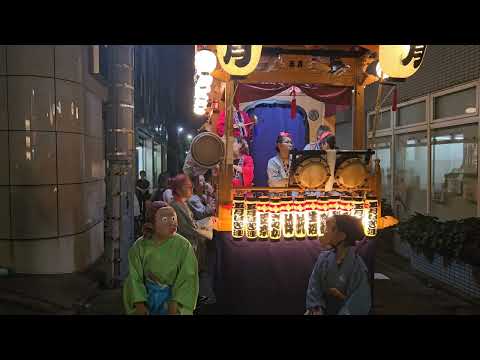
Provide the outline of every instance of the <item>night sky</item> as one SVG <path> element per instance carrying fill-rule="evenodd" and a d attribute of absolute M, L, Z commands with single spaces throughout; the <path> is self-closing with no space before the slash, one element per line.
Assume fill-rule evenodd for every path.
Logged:
<path fill-rule="evenodd" d="M 161 78 L 163 83 L 158 85 L 163 87 L 170 96 L 166 96 L 161 99 L 163 107 L 173 109 L 167 118 L 171 119 L 175 119 L 179 126 L 183 126 L 188 131 L 189 127 L 191 131 L 202 125 L 203 120 L 193 114 L 194 78 L 194 45 L 159 45 L 158 49 L 164 65 Z"/>

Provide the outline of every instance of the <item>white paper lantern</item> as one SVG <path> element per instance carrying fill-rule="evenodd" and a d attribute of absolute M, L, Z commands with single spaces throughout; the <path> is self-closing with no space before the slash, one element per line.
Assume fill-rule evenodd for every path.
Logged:
<path fill-rule="evenodd" d="M 194 107 L 198 108 L 202 108 L 205 109 L 207 107 L 208 103 L 209 102 L 203 101 L 197 100 L 199 101 L 195 101 L 195 103 Z"/>
<path fill-rule="evenodd" d="M 212 85 L 213 81 L 213 77 L 210 75 L 200 75 L 197 81 L 196 86 L 203 87 L 208 87 Z"/>
<path fill-rule="evenodd" d="M 217 60 L 216 55 L 212 52 L 208 50 L 200 50 L 202 51 L 198 51 L 195 55 L 195 67 L 197 71 L 199 74 L 203 73 L 207 73 L 209 74 L 214 71 L 217 65 Z"/>
<path fill-rule="evenodd" d="M 195 86 L 195 94 L 206 94 L 210 93 L 211 89 L 211 86 L 205 86 L 199 87 L 201 86 Z"/>

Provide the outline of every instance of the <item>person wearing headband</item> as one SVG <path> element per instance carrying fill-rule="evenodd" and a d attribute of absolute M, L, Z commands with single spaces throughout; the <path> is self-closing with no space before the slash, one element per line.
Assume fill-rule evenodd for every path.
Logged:
<path fill-rule="evenodd" d="M 336 149 L 336 138 L 335 136 L 328 126 L 322 125 L 317 129 L 317 141 L 314 143 L 307 144 L 303 150 L 332 150 Z"/>
<path fill-rule="evenodd" d="M 293 141 L 290 134 L 286 132 L 280 132 L 277 138 L 276 143 L 276 147 L 277 155 L 271 158 L 268 162 L 267 168 L 268 182 L 269 187 L 288 187 L 291 161 L 289 153 L 293 148 Z"/>
<path fill-rule="evenodd" d="M 123 300 L 126 313 L 130 315 L 192 315 L 196 307 L 199 289 L 198 265 L 194 251 L 189 241 L 177 232 L 177 217 L 174 209 L 164 202 L 160 201 L 146 201 L 146 221 L 143 228 L 143 237 L 139 238 L 130 249 L 128 253 L 128 259 L 129 273 L 123 288 Z"/>
<path fill-rule="evenodd" d="M 243 138 L 239 137 L 235 137 L 233 144 L 233 171 L 232 186 L 233 188 L 244 187 L 251 187 L 253 183 L 254 173 L 254 165 L 253 158 L 249 154 L 249 147 L 247 141 Z"/>
<path fill-rule="evenodd" d="M 367 267 L 361 257 L 356 253 L 355 242 L 364 238 L 363 229 L 360 219 L 347 215 L 335 215 L 327 219 L 324 241 L 330 245 L 332 250 L 321 252 L 310 277 L 306 297 L 306 315 L 367 315 L 371 308 L 371 294 Z"/>

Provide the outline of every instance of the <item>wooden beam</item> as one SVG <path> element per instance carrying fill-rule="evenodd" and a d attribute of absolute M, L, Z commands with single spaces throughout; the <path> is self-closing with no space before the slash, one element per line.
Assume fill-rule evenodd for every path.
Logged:
<path fill-rule="evenodd" d="M 243 83 L 260 83 L 264 82 L 271 83 L 289 83 L 293 84 L 298 83 L 308 83 L 321 84 L 333 86 L 344 86 L 353 87 L 355 84 L 355 77 L 352 71 L 346 73 L 342 75 L 338 76 L 325 72 L 320 72 L 318 73 L 306 71 L 290 71 L 280 70 L 282 71 L 262 72 L 255 72 L 251 74 L 245 79 L 240 81 Z"/>
<path fill-rule="evenodd" d="M 353 135 L 353 150 L 361 150 L 365 149 L 365 145 L 366 129 L 365 122 L 364 99 L 364 85 L 358 85 L 355 90 L 355 108 L 352 133 Z"/>
<path fill-rule="evenodd" d="M 373 52 L 378 54 L 379 49 L 379 45 L 359 45 L 359 46 L 367 49 Z"/>
<path fill-rule="evenodd" d="M 231 231 L 231 211 L 230 207 L 232 203 L 232 198 L 231 187 L 233 175 L 233 114 L 232 110 L 234 86 L 234 81 L 228 81 L 226 85 L 225 94 L 225 129 L 226 155 L 224 160 L 220 167 L 218 203 L 218 220 L 216 226 L 216 230 L 221 231 Z"/>

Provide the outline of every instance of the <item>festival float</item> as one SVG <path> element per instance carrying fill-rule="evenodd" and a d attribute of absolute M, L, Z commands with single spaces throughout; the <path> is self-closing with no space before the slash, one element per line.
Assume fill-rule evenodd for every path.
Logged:
<path fill-rule="evenodd" d="M 381 216 L 381 165 L 373 150 L 367 147 L 364 96 L 365 86 L 379 82 L 375 116 L 372 126 L 374 134 L 384 89 L 390 88 L 396 100 L 396 84 L 414 74 L 420 66 L 426 49 L 423 45 L 198 45 L 195 54 L 195 96 L 194 113 L 206 120 L 191 145 L 186 172 L 194 175 L 211 170 L 217 194 L 217 211 L 215 219 L 217 258 L 217 294 L 219 303 L 225 313 L 253 314 L 300 314 L 303 310 L 308 279 L 317 257 L 322 250 L 321 239 L 325 232 L 325 219 L 335 214 L 347 214 L 361 219 L 366 237 L 374 240 L 378 230 L 396 224 L 397 219 Z M 260 153 L 275 131 L 284 131 L 283 127 L 289 127 L 296 140 L 290 155 L 288 183 L 285 187 L 269 187 L 264 183 L 265 161 Z M 322 150 L 303 150 L 304 145 L 315 139 L 316 130 L 320 124 L 328 125 L 335 134 L 335 109 L 352 106 L 352 149 Z M 240 130 L 249 142 L 255 163 L 254 186 L 232 188 L 234 135 L 238 135 Z M 255 105 L 279 94 L 288 94 L 288 103 L 280 106 L 289 108 L 290 120 L 257 114 Z M 325 105 L 323 115 L 309 116 L 318 122 L 307 121 L 307 116 L 296 103 L 300 94 Z M 220 120 L 222 131 L 218 131 Z"/>

